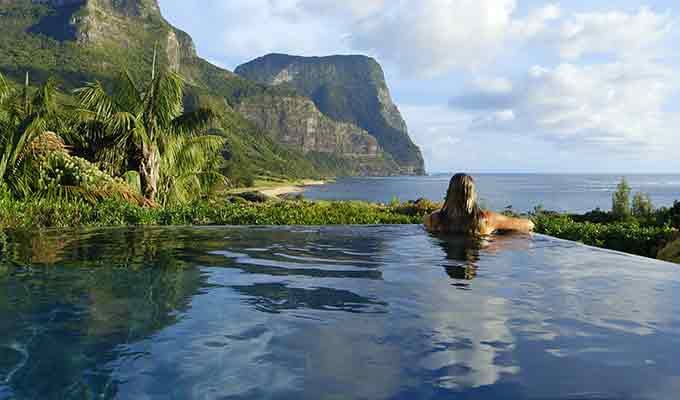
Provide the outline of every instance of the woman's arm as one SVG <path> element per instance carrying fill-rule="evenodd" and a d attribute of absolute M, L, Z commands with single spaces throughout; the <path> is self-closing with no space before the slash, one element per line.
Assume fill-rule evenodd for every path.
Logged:
<path fill-rule="evenodd" d="M 438 211 L 431 214 L 425 216 L 423 222 L 426 230 L 430 232 L 439 232 L 441 229 L 440 217 L 440 213 Z"/>
<path fill-rule="evenodd" d="M 489 229 L 493 231 L 512 231 L 525 232 L 527 233 L 533 231 L 534 227 L 534 223 L 530 220 L 526 219 L 509 217 L 493 212 L 486 211 L 485 214 L 486 222 Z"/>

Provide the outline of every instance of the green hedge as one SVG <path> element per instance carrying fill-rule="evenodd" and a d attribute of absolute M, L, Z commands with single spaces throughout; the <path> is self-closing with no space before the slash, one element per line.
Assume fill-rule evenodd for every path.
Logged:
<path fill-rule="evenodd" d="M 669 225 L 657 226 L 645 226 L 636 221 L 615 222 L 611 223 L 575 222 L 570 216 L 560 215 L 537 215 L 532 218 L 536 224 L 536 232 L 559 238 L 580 242 L 589 245 L 655 258 L 659 250 L 678 236 L 678 230 Z"/>
<path fill-rule="evenodd" d="M 214 204 L 204 203 L 153 209 L 137 206 L 120 200 L 105 200 L 94 205 L 84 202 L 60 202 L 41 200 L 24 202 L 0 197 L 0 228 L 39 228 L 124 226 L 129 225 L 326 225 L 349 224 L 403 224 L 420 223 L 424 214 L 433 210 L 428 205 L 408 203 L 396 205 L 383 205 L 360 202 L 335 202 L 283 201 L 260 203 L 253 203 L 242 201 Z"/>

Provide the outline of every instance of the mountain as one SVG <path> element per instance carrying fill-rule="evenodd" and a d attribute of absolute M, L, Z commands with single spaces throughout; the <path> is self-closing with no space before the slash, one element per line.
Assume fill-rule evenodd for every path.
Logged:
<path fill-rule="evenodd" d="M 249 120 L 254 122 L 260 129 L 269 133 L 274 140 L 300 150 L 309 157 L 316 157 L 317 161 L 322 161 L 324 155 L 335 155 L 337 159 L 335 165 L 341 170 L 350 175 L 373 176 L 382 176 L 398 174 L 401 169 L 392 158 L 381 149 L 376 139 L 367 132 L 353 124 L 335 121 L 321 113 L 309 98 L 297 95 L 282 96 L 262 95 L 245 98 L 236 108 L 239 113 Z"/>
<path fill-rule="evenodd" d="M 353 124 L 363 129 L 376 138 L 380 146 L 391 155 L 400 167 L 400 174 L 424 174 L 423 158 L 419 148 L 410 139 L 406 124 L 397 107 L 393 102 L 381 66 L 372 58 L 358 55 L 319 57 L 303 57 L 280 54 L 270 54 L 244 64 L 236 68 L 235 72 L 244 78 L 271 86 L 295 90 L 300 94 L 311 98 L 321 112 L 333 119 Z"/>
<path fill-rule="evenodd" d="M 149 77 L 154 56 L 160 65 L 165 65 L 183 75 L 189 84 L 185 107 L 192 108 L 208 105 L 218 110 L 224 117 L 212 128 L 212 132 L 227 137 L 225 173 L 234 181 L 247 183 L 255 177 L 306 177 L 326 175 L 391 175 L 401 172 L 393 159 L 362 129 L 323 115 L 312 102 L 288 88 L 270 86 L 245 79 L 229 71 L 213 65 L 198 56 L 192 38 L 186 33 L 174 27 L 163 18 L 157 0 L 0 0 L 0 20 L 3 35 L 0 39 L 0 71 L 16 82 L 22 82 L 27 71 L 33 83 L 38 84 L 52 76 L 58 77 L 66 90 L 82 86 L 84 82 L 100 79 L 107 84 L 124 67 L 140 80 Z M 275 126 L 261 123 L 271 119 L 275 114 L 284 122 Z M 305 142 L 287 140 L 285 137 L 300 133 L 305 137 Z M 276 113 L 264 118 L 264 112 Z M 319 145 L 309 145 L 312 139 Z"/>

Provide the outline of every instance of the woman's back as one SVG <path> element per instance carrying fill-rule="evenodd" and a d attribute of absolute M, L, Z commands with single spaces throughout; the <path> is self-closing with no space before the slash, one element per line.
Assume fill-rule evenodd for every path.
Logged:
<path fill-rule="evenodd" d="M 439 211 L 425 217 L 424 224 L 427 230 L 433 232 L 441 232 L 474 235 L 489 235 L 496 231 L 515 231 L 530 232 L 535 227 L 531 220 L 509 217 L 490 211 L 482 211 L 477 204 L 477 194 L 473 178 L 465 174 L 456 174 L 450 182 L 443 208 Z"/>

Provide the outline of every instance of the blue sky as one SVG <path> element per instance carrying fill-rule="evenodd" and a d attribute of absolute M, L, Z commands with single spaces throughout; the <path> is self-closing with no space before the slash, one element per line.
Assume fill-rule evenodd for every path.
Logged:
<path fill-rule="evenodd" d="M 680 2 L 669 0 L 644 1 L 624 0 L 571 0 L 567 1 L 507 0 L 203 0 L 199 3 L 176 0 L 159 0 L 165 18 L 194 37 L 200 56 L 229 69 L 271 51 L 302 55 L 365 54 L 375 57 L 384 67 L 393 96 L 405 117 L 413 139 L 423 150 L 428 171 L 519 172 L 680 172 L 680 53 L 672 48 L 679 40 Z"/>

